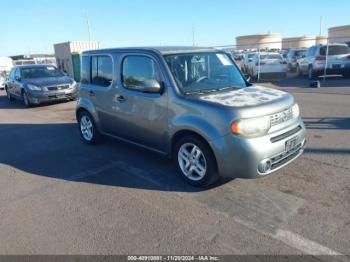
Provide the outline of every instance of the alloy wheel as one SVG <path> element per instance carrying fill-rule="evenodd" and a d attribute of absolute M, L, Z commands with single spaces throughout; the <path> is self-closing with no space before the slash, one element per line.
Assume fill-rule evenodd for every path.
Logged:
<path fill-rule="evenodd" d="M 180 148 L 178 152 L 178 163 L 183 174 L 189 179 L 193 181 L 198 181 L 202 179 L 205 175 L 207 171 L 207 163 L 204 155 L 202 151 L 199 147 L 192 143 L 184 143 Z"/>
<path fill-rule="evenodd" d="M 81 118 L 80 123 L 80 127 L 82 135 L 85 140 L 90 141 L 93 139 L 93 125 L 91 120 L 88 116 L 84 115 Z"/>

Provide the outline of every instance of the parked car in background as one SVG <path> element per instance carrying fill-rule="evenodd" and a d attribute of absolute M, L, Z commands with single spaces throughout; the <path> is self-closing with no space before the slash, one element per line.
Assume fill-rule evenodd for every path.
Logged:
<path fill-rule="evenodd" d="M 245 74 L 249 74 L 249 73 L 248 69 L 250 68 L 250 64 L 253 62 L 253 58 L 256 52 L 245 52 L 244 54 L 243 52 L 241 63 L 241 71 Z"/>
<path fill-rule="evenodd" d="M 299 113 L 299 108 L 291 94 L 277 90 L 251 85 L 245 79 L 231 57 L 226 52 L 210 48 L 180 47 L 161 47 L 157 48 L 143 48 L 111 49 L 88 51 L 82 53 L 82 78 L 76 112 L 79 130 L 82 140 L 88 144 L 94 144 L 104 135 L 114 137 L 173 158 L 180 174 L 187 182 L 195 186 L 207 186 L 222 176 L 228 177 L 257 178 L 271 173 L 288 164 L 302 154 L 305 143 L 305 128 Z"/>
<path fill-rule="evenodd" d="M 5 88 L 5 84 L 7 76 L 7 75 L 11 70 L 13 67 L 13 62 L 11 58 L 7 57 L 0 57 L 0 89 L 4 89 Z"/>
<path fill-rule="evenodd" d="M 6 74 L 3 70 L 3 72 L 0 72 L 0 90 L 6 89 L 5 88 L 6 78 L 7 78 Z"/>
<path fill-rule="evenodd" d="M 31 105 L 60 100 L 71 100 L 76 98 L 78 89 L 77 88 L 77 83 L 71 78 L 65 75 L 55 67 L 51 65 L 23 65 L 13 67 L 7 79 L 5 86 L 6 91 L 9 101 L 16 99 L 22 100 L 27 107 Z"/>
<path fill-rule="evenodd" d="M 349 47 L 345 44 L 336 44 L 329 44 L 327 48 L 327 45 L 316 45 L 309 48 L 306 53 L 302 58 L 298 60 L 297 67 L 297 71 L 299 75 L 307 74 L 309 79 L 314 79 L 321 75 L 324 75 L 325 71 L 326 64 L 327 62 L 326 75 L 342 75 L 346 77 L 350 77 L 350 51 Z M 327 50 L 328 48 L 328 57 L 327 54 Z"/>
<path fill-rule="evenodd" d="M 286 60 L 288 67 L 289 71 L 293 72 L 296 70 L 297 64 L 297 60 L 302 57 L 305 53 L 306 50 L 304 49 L 290 49 L 286 55 Z"/>
<path fill-rule="evenodd" d="M 280 53 L 272 52 L 261 52 L 259 53 L 255 53 L 251 63 L 250 64 L 250 68 L 248 68 L 248 71 L 252 79 L 255 80 L 258 78 L 258 74 L 261 78 L 268 77 L 286 77 L 287 71 L 287 64 L 283 57 Z"/>

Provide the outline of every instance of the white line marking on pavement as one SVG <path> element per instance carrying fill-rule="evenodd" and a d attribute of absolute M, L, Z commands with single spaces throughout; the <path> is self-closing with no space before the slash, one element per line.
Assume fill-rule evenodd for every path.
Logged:
<path fill-rule="evenodd" d="M 272 235 L 272 237 L 281 241 L 286 244 L 299 250 L 307 254 L 312 255 L 340 255 L 344 256 L 344 255 L 327 247 L 321 245 L 311 240 L 306 239 L 299 235 L 292 232 L 280 229 L 278 229 L 275 235 Z"/>

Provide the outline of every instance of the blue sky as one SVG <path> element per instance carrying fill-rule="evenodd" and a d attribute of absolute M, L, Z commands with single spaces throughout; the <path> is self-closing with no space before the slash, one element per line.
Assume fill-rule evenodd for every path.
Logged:
<path fill-rule="evenodd" d="M 71 40 L 88 40 L 88 36 L 85 16 L 88 15 L 90 21 L 93 40 L 100 40 L 102 47 L 138 46 L 151 45 L 192 45 L 192 28 L 194 24 L 196 42 L 202 46 L 229 45 L 235 42 L 234 38 L 239 35 L 272 32 L 279 32 L 286 36 L 315 35 L 319 34 L 319 19 L 323 15 L 323 32 L 327 32 L 328 27 L 350 24 L 350 0 L 307 0 L 278 0 L 154 0 L 65 0 L 0 0 L 1 25 L 0 42 L 0 55 L 9 55 L 35 53 L 53 53 L 53 44 Z"/>

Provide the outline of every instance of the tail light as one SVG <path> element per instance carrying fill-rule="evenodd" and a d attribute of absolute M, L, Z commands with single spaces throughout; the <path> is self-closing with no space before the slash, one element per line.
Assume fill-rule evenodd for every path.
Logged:
<path fill-rule="evenodd" d="M 326 60 L 326 57 L 324 56 L 316 56 L 315 60 L 318 61 L 322 61 Z"/>

